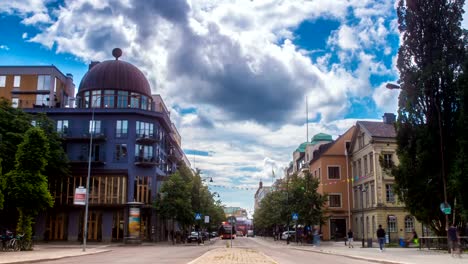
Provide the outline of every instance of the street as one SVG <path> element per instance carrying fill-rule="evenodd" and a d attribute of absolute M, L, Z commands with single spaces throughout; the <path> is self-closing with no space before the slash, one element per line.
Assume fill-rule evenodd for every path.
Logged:
<path fill-rule="evenodd" d="M 217 239 L 204 245 L 199 245 L 195 243 L 175 246 L 166 245 L 132 246 L 110 246 L 111 252 L 66 258 L 52 261 L 43 261 L 37 263 L 48 263 L 52 264 L 69 263 L 133 263 L 165 263 L 184 264 L 192 261 L 198 258 L 208 251 L 215 249 L 227 248 L 230 244 L 230 240 L 223 240 Z M 368 263 L 370 262 L 338 256 L 298 250 L 287 246 L 284 241 L 273 241 L 264 239 L 260 237 L 251 238 L 243 237 L 238 237 L 232 241 L 234 248 L 239 248 L 252 250 L 260 252 L 270 257 L 278 263 L 285 264 L 308 263 L 353 263 Z"/>

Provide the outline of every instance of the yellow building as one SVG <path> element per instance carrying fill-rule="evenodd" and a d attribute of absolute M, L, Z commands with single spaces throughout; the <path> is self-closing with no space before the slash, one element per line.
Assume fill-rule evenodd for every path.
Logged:
<path fill-rule="evenodd" d="M 378 225 L 382 225 L 392 242 L 396 242 L 400 238 L 409 239 L 414 228 L 420 235 L 421 225 L 411 214 L 405 210 L 404 205 L 395 194 L 393 190 L 393 186 L 395 180 L 390 171 L 393 166 L 398 164 L 396 134 L 394 125 L 395 121 L 395 115 L 387 112 L 383 117 L 383 122 L 358 121 L 351 142 L 350 150 L 349 154 L 352 171 L 353 183 L 352 228 L 356 239 L 362 239 L 364 234 L 365 240 L 370 239 L 376 240 L 376 232 Z"/>
<path fill-rule="evenodd" d="M 73 77 L 70 73 L 65 75 L 54 66 L 50 66 L 0 66 L 0 98 L 5 98 L 11 101 L 13 107 L 20 108 L 47 107 L 73 107 L 74 100 L 75 86 L 73 82 Z"/>

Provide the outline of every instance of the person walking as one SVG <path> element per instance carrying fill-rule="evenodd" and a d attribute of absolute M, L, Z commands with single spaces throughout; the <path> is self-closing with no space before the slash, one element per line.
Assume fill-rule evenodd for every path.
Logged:
<path fill-rule="evenodd" d="M 385 236 L 386 235 L 385 231 L 382 227 L 382 225 L 379 225 L 379 227 L 377 231 L 377 236 L 379 243 L 380 251 L 382 252 L 384 250 Z"/>
<path fill-rule="evenodd" d="M 353 233 L 351 229 L 350 228 L 347 234 L 347 239 L 348 247 L 350 248 L 354 248 L 353 243 Z"/>
<path fill-rule="evenodd" d="M 457 228 L 455 227 L 453 223 L 452 223 L 447 232 L 448 232 L 449 245 L 452 257 L 454 257 L 456 253 L 459 256 L 457 257 L 461 257 L 461 251 L 459 247 L 459 236 Z"/>

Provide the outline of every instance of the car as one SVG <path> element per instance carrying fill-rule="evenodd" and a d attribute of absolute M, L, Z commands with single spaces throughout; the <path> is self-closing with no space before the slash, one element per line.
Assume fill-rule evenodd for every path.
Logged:
<path fill-rule="evenodd" d="M 218 237 L 218 233 L 216 232 L 211 232 L 210 235 L 210 237 L 215 238 L 213 237 Z"/>
<path fill-rule="evenodd" d="M 289 239 L 288 238 L 288 236 L 290 240 L 293 240 L 296 234 L 296 231 L 286 231 L 282 233 L 280 239 L 285 240 Z"/>
<path fill-rule="evenodd" d="M 254 231 L 252 230 L 248 230 L 247 233 L 247 237 L 254 237 Z"/>
<path fill-rule="evenodd" d="M 189 243 L 193 241 L 194 242 L 195 242 L 199 241 L 200 235 L 199 237 L 199 233 L 194 231 L 195 232 L 190 232 L 192 233 L 188 236 L 187 241 Z"/>
<path fill-rule="evenodd" d="M 244 236 L 244 233 L 241 231 L 237 231 L 236 234 L 239 238 L 240 237 Z"/>

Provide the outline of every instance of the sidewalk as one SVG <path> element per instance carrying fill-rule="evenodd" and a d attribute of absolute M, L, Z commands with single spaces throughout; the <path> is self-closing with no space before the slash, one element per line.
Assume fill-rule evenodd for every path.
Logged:
<path fill-rule="evenodd" d="M 360 243 L 354 242 L 354 249 L 344 245 L 344 242 L 321 242 L 320 246 L 315 247 L 310 244 L 303 244 L 292 242 L 287 246 L 285 241 L 275 241 L 271 238 L 261 238 L 264 240 L 276 244 L 283 244 L 288 247 L 292 248 L 296 250 L 310 251 L 325 254 L 336 255 L 378 263 L 401 264 L 456 264 L 461 263 L 468 264 L 468 254 L 462 254 L 462 258 L 454 257 L 444 251 L 413 248 L 386 248 L 381 253 L 378 247 L 368 248 L 362 248 Z"/>
<path fill-rule="evenodd" d="M 62 259 L 62 258 L 86 255 L 101 253 L 111 251 L 110 246 L 108 245 L 96 245 L 88 246 L 84 252 L 82 250 L 82 246 L 77 244 L 41 244 L 35 245 L 33 251 L 2 252 L 0 252 L 0 264 L 9 263 L 28 263 L 40 261 Z"/>

